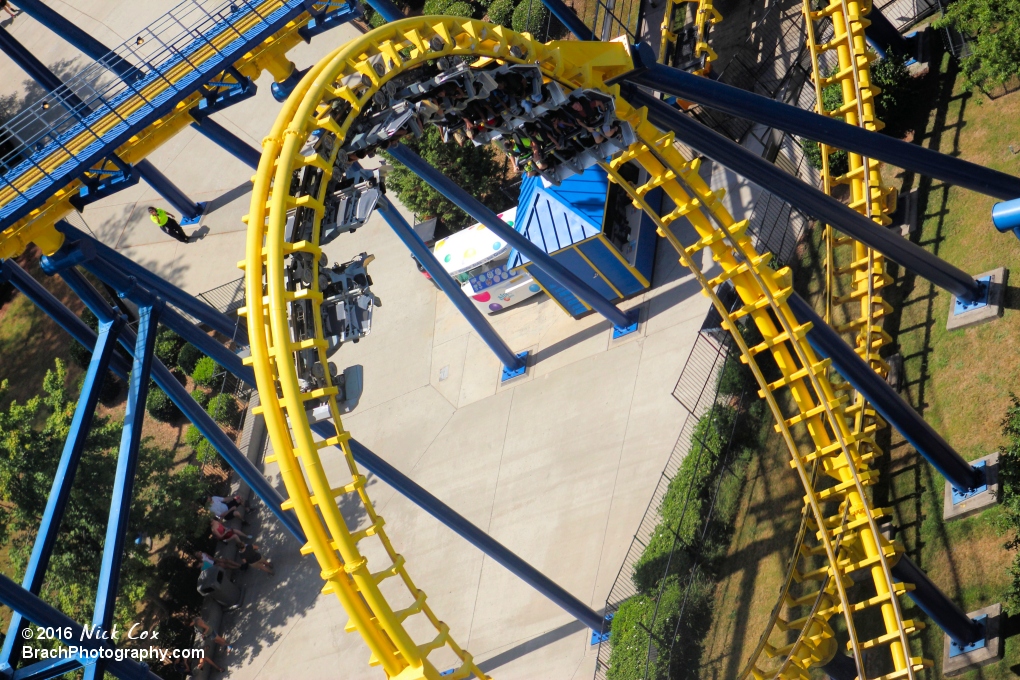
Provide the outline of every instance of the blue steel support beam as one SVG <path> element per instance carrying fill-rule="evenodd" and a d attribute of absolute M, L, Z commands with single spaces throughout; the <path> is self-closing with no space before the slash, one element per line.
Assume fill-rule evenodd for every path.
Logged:
<path fill-rule="evenodd" d="M 194 109 L 191 114 L 195 121 L 192 127 L 246 165 L 253 169 L 257 169 L 261 156 L 261 152 L 245 142 L 208 116 L 200 114 Z"/>
<path fill-rule="evenodd" d="M 198 429 L 238 475 L 256 494 L 276 516 L 287 530 L 303 545 L 306 540 L 295 515 L 282 509 L 283 498 L 254 465 L 236 446 L 226 434 L 159 360 L 155 359 L 152 365 L 152 378 L 171 400 Z M 71 266 L 64 267 L 57 263 L 51 263 L 53 267 L 60 269 L 61 275 L 78 294 L 93 313 L 97 314 L 104 309 L 109 312 L 109 306 L 87 280 Z M 131 348 L 135 340 L 132 330 L 125 329 L 120 338 L 121 345 Z M 127 295 L 133 299 L 141 299 L 138 295 L 139 291 L 127 290 Z"/>
<path fill-rule="evenodd" d="M 894 54 L 906 56 L 910 54 L 910 44 L 874 4 L 871 10 L 863 20 L 871 23 L 865 27 L 866 37 L 871 40 L 882 50 L 886 50 Z M 885 58 L 885 54 L 881 54 L 881 58 Z"/>
<path fill-rule="evenodd" d="M 181 214 L 182 223 L 189 222 L 193 223 L 200 218 L 204 209 L 204 204 L 196 203 L 190 199 L 168 178 L 164 175 L 147 159 L 143 159 L 133 164 L 135 168 L 146 182 Z"/>
<path fill-rule="evenodd" d="M 125 536 L 127 531 L 141 437 L 160 310 L 165 303 L 160 298 L 150 299 L 140 307 L 138 329 L 134 344 L 132 369 L 130 373 L 124 423 L 118 456 L 111 502 L 92 623 L 104 631 L 111 631 L 123 557 Z M 103 675 L 105 664 L 102 660 L 85 668 L 84 680 L 92 680 Z"/>
<path fill-rule="evenodd" d="M 19 266 L 10 260 L 5 260 L 0 269 L 0 281 L 9 280 L 23 294 L 77 341 L 91 351 L 96 343 L 96 333 Z M 115 353 L 110 364 L 110 370 L 123 379 L 128 374 L 129 364 L 121 354 Z"/>
<path fill-rule="evenodd" d="M 47 680 L 61 677 L 82 667 L 89 661 L 79 656 L 72 658 L 47 660 L 34 663 L 16 670 L 9 680 Z"/>
<path fill-rule="evenodd" d="M 277 517 L 288 531 L 302 544 L 307 541 L 294 515 L 282 509 L 283 499 L 255 466 L 239 450 L 205 410 L 197 404 L 163 364 L 156 359 L 152 368 L 153 379 L 245 482 Z M 21 268 L 9 260 L 0 265 L 0 282 L 7 277 L 16 287 L 82 345 L 91 350 L 96 346 L 97 336 L 91 329 Z M 65 265 L 53 262 L 53 258 L 44 258 L 44 266 L 48 265 L 49 271 L 57 271 L 97 317 L 101 318 L 112 313 L 110 306 L 86 279 L 72 267 L 72 262 Z M 213 355 L 220 364 L 243 379 L 248 375 L 249 384 L 254 385 L 251 370 L 241 364 L 240 359 L 233 355 L 233 361 Z M 115 353 L 109 369 L 122 378 L 128 377 L 128 364 L 121 355 Z M 120 344 L 130 351 L 134 343 L 134 333 L 126 328 L 119 337 Z M 166 314 L 173 316 L 172 310 L 165 310 Z"/>
<path fill-rule="evenodd" d="M 31 593 L 38 594 L 41 588 L 81 457 L 91 426 L 99 395 L 124 322 L 121 317 L 100 319 L 99 332 L 68 434 L 54 476 L 51 488 L 22 584 Z M 3 647 L 0 653 L 0 668 L 6 663 L 14 668 L 20 659 L 20 640 L 25 623 L 19 613 L 14 613 L 8 625 Z"/>
<path fill-rule="evenodd" d="M 856 662 L 852 656 L 847 656 L 837 649 L 835 656 L 828 662 L 819 667 L 831 680 L 856 680 L 859 676 Z"/>
<path fill-rule="evenodd" d="M 647 53 L 648 47 L 643 45 L 633 51 L 640 56 L 640 70 L 626 76 L 626 80 L 700 104 L 704 106 L 872 158 L 971 190 L 1005 200 L 1020 197 L 1020 178 L 875 132 L 789 105 L 725 84 L 656 63 Z"/>
<path fill-rule="evenodd" d="M 77 245 L 87 252 L 83 261 L 95 256 L 108 263 L 117 271 L 126 276 L 133 277 L 167 302 L 207 325 L 214 330 L 242 345 L 248 345 L 247 333 L 244 327 L 209 305 L 199 300 L 107 246 L 64 221 L 58 221 L 55 226 L 71 240 L 78 241 Z"/>
<path fill-rule="evenodd" d="M 380 197 L 376 209 L 380 213 L 400 239 L 408 248 L 475 331 L 482 339 L 505 367 L 516 370 L 525 366 L 526 360 L 518 356 L 509 348 L 463 291 L 459 283 L 453 279 L 407 222 L 385 197 Z"/>
<path fill-rule="evenodd" d="M 51 92 L 59 88 L 63 85 L 62 81 L 5 29 L 0 28 L 0 50 L 10 58 L 37 83 L 46 91 Z M 80 100 L 72 105 L 78 107 Z"/>
<path fill-rule="evenodd" d="M 789 299 L 789 304 L 798 322 L 813 324 L 807 335 L 808 342 L 822 357 L 831 359 L 833 367 L 872 405 L 882 418 L 902 434 L 929 463 L 959 491 L 972 490 L 986 483 L 983 471 L 970 465 L 883 379 L 795 292 Z"/>
<path fill-rule="evenodd" d="M 754 183 L 769 190 L 803 212 L 820 219 L 846 234 L 883 254 L 891 260 L 965 301 L 973 301 L 981 298 L 986 289 L 966 273 L 813 187 L 661 101 L 632 85 L 624 84 L 623 89 L 624 97 L 635 106 L 647 107 L 649 121 L 661 128 L 675 132 L 678 139 Z"/>
<path fill-rule="evenodd" d="M 985 625 L 970 618 L 932 582 L 929 578 L 905 553 L 892 569 L 893 576 L 900 581 L 913 584 L 916 588 L 907 594 L 957 645 L 964 646 L 983 639 L 985 632 Z"/>
<path fill-rule="evenodd" d="M 26 0 L 17 3 L 18 7 L 34 19 L 55 33 L 87 56 L 103 64 L 121 76 L 132 72 L 136 69 L 129 63 L 111 51 L 107 47 L 69 20 L 39 0 Z"/>
<path fill-rule="evenodd" d="M 397 6 L 389 0 L 367 0 L 368 4 L 388 22 L 396 21 L 405 18 L 403 14 Z"/>
<path fill-rule="evenodd" d="M 404 145 L 398 144 L 391 147 L 388 151 L 395 159 L 406 166 L 461 209 L 530 259 L 541 270 L 573 293 L 618 328 L 624 328 L 634 323 L 626 314 L 604 298 L 599 293 L 532 242 L 502 221 L 495 213 Z"/>
<path fill-rule="evenodd" d="M 604 617 L 554 582 L 507 548 L 481 530 L 433 495 L 356 440 L 349 439 L 352 453 L 357 462 L 498 563 L 523 580 L 595 632 L 601 633 L 605 623 Z M 336 435 L 333 423 L 319 422 L 311 426 L 316 433 L 326 438 Z"/>
<path fill-rule="evenodd" d="M 597 39 L 591 29 L 586 26 L 573 10 L 560 0 L 542 0 L 543 4 L 550 10 L 565 27 L 581 41 L 596 41 Z"/>
<path fill-rule="evenodd" d="M 82 626 L 5 576 L 0 575 L 0 603 L 40 626 L 53 628 L 60 635 L 68 628 L 72 635 L 65 640 L 68 645 L 73 645 L 100 653 L 110 653 L 114 649 L 106 642 L 86 637 Z M 117 660 L 111 656 L 106 662 L 106 670 L 118 678 L 125 680 L 161 680 L 158 676 L 151 672 L 146 665 L 127 659 Z"/>

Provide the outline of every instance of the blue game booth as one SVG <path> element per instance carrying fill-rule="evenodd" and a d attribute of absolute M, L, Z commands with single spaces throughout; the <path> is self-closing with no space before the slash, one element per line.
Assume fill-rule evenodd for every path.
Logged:
<path fill-rule="evenodd" d="M 651 284 L 656 242 L 655 224 L 641 211 L 636 209 L 621 188 L 609 182 L 607 174 L 600 166 L 591 166 L 583 174 L 572 176 L 556 187 L 539 177 L 526 177 L 521 184 L 515 229 L 593 287 L 608 300 L 615 301 L 632 297 L 648 289 Z M 552 299 L 569 314 L 577 318 L 590 312 L 591 308 L 536 267 L 532 267 L 529 259 L 515 249 L 511 252 L 508 268 L 524 268 Z M 654 206 L 659 198 L 650 194 L 649 199 Z"/>

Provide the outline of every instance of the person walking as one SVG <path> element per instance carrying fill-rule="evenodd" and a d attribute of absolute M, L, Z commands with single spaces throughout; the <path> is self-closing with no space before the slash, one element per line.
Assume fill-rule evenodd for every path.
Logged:
<path fill-rule="evenodd" d="M 3 9 L 13 18 L 17 16 L 23 11 L 10 5 L 8 0 L 0 0 L 0 9 Z"/>
<path fill-rule="evenodd" d="M 152 221 L 159 226 L 161 230 L 182 243 L 188 243 L 189 238 L 185 233 L 174 215 L 162 209 L 150 206 L 148 212 Z"/>
<path fill-rule="evenodd" d="M 263 559 L 258 546 L 252 543 L 247 543 L 240 551 L 239 556 L 242 560 L 241 570 L 245 571 L 249 566 L 263 571 L 271 576 L 276 575 L 271 561 Z"/>
<path fill-rule="evenodd" d="M 191 623 L 197 635 L 199 644 L 203 648 L 208 642 L 223 647 L 228 653 L 234 650 L 221 635 L 200 617 L 195 617 Z"/>

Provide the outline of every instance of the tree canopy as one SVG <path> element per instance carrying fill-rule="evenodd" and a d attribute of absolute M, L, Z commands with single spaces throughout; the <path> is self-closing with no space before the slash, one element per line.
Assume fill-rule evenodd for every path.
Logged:
<path fill-rule="evenodd" d="M 503 182 L 503 173 L 491 146 L 475 146 L 469 142 L 461 146 L 452 141 L 444 143 L 437 127 L 429 126 L 420 139 L 408 137 L 403 140 L 406 146 L 420 155 L 430 164 L 492 209 L 498 211 L 512 205 L 512 201 L 501 193 L 500 186 Z M 414 173 L 390 158 L 394 166 L 393 171 L 387 176 L 386 185 L 388 189 L 395 191 L 401 202 L 421 218 L 436 217 L 447 228 L 452 230 L 470 223 L 470 218 Z"/>
<path fill-rule="evenodd" d="M 957 0 L 948 6 L 943 17 L 933 24 L 937 28 L 953 28 L 968 40 L 969 52 L 960 60 L 970 86 L 994 85 L 1003 84 L 1020 74 L 1020 0 Z"/>
<path fill-rule="evenodd" d="M 69 393 L 65 366 L 58 360 L 43 380 L 42 393 L 22 404 L 14 402 L 0 412 L 0 545 L 8 545 L 14 579 L 23 577 L 76 406 L 76 396 Z M 172 451 L 154 445 L 146 438 L 140 448 L 115 619 L 122 624 L 133 619 L 136 604 L 146 596 L 159 597 L 162 587 L 147 548 L 132 540 L 140 534 L 167 541 L 167 548 L 190 551 L 208 527 L 208 518 L 201 513 L 201 501 L 211 488 L 197 466 L 175 463 Z M 114 419 L 97 415 L 90 430 L 58 535 L 41 596 L 76 621 L 89 621 L 92 615 L 109 512 L 122 424 Z M 5 380 L 0 385 L 0 403 L 9 386 Z"/>

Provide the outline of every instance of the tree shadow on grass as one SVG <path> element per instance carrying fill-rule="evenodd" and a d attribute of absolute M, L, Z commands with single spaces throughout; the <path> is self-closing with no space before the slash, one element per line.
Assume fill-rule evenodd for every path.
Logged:
<path fill-rule="evenodd" d="M 953 556 L 947 530 L 940 517 L 931 522 L 928 513 L 941 514 L 942 478 L 935 475 L 931 466 L 898 433 L 890 432 L 886 449 L 890 454 L 879 459 L 880 481 L 874 491 L 874 504 L 878 507 L 893 506 L 896 537 L 906 545 L 908 555 L 924 570 L 925 547 L 933 547 L 946 556 L 947 596 L 957 601 L 962 592 L 960 568 Z M 902 390 L 904 398 L 921 414 L 927 406 L 927 394 L 933 375 L 931 361 L 934 330 L 942 320 L 939 316 L 940 301 L 946 294 L 924 279 L 889 262 L 889 270 L 898 282 L 886 289 L 885 299 L 893 307 L 885 322 L 885 330 L 891 335 L 890 352 L 898 351 L 907 341 L 915 350 L 903 355 L 905 370 Z M 960 67 L 954 59 L 945 70 L 933 70 L 924 84 L 918 100 L 934 102 L 932 124 L 926 125 L 929 111 L 920 106 L 914 118 L 915 130 L 929 130 L 926 135 L 916 134 L 913 142 L 949 155 L 958 156 L 970 92 L 953 94 Z M 946 238 L 945 224 L 949 211 L 950 186 L 921 176 L 917 179 L 919 228 L 911 237 L 912 241 L 937 256 Z M 921 651 L 927 659 L 941 658 L 941 635 L 920 635 Z M 904 601 L 904 617 L 923 616 L 912 602 Z M 909 187 L 916 180 L 912 172 L 902 172 L 904 187 Z M 931 63 L 940 64 L 943 54 L 933 55 Z M 925 546 L 925 538 L 937 545 Z M 922 524 L 930 528 L 922 535 Z"/>

